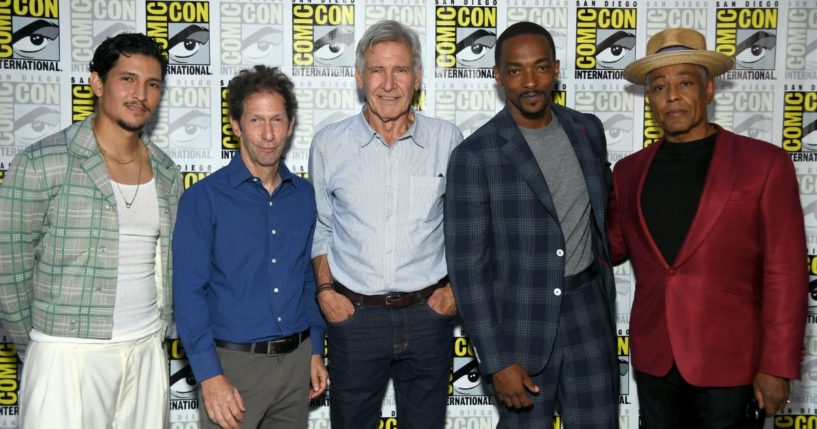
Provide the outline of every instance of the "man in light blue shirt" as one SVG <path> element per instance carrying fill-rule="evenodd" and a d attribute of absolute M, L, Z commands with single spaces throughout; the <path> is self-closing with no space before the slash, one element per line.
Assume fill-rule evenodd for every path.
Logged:
<path fill-rule="evenodd" d="M 420 86 L 422 67 L 419 39 L 414 31 L 394 21 L 381 21 L 368 29 L 356 48 L 356 83 L 367 99 L 361 113 L 323 128 L 315 135 L 311 151 L 309 174 L 316 191 L 318 215 L 312 253 L 318 284 L 317 299 L 328 322 L 327 330 L 332 383 L 330 409 L 332 429 L 354 429 L 376 426 L 389 377 L 393 379 L 401 429 L 438 428 L 444 427 L 453 320 L 456 309 L 446 270 L 443 237 L 443 198 L 449 154 L 462 139 L 462 133 L 450 122 L 421 116 L 411 109 L 411 99 Z"/>

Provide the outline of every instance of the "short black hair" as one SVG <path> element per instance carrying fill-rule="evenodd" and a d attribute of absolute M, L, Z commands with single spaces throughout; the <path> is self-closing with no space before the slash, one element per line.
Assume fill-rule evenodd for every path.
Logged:
<path fill-rule="evenodd" d="M 500 67 L 501 65 L 502 51 L 504 43 L 509 39 L 516 36 L 528 34 L 540 35 L 545 37 L 551 49 L 552 56 L 552 60 L 556 60 L 556 54 L 554 41 L 552 36 L 548 30 L 537 24 L 531 22 L 523 21 L 514 24 L 507 28 L 499 37 L 496 44 L 495 55 L 495 66 Z"/>
<path fill-rule="evenodd" d="M 92 73 L 96 72 L 104 83 L 109 71 L 114 68 L 121 55 L 129 56 L 135 54 L 139 54 L 154 58 L 159 62 L 163 82 L 167 73 L 168 63 L 168 58 L 162 47 L 155 41 L 151 38 L 141 33 L 122 33 L 112 37 L 108 38 L 98 46 L 89 65 L 89 71 Z"/>
<path fill-rule="evenodd" d="M 227 101 L 231 117 L 238 122 L 243 114 L 243 103 L 246 98 L 256 93 L 278 93 L 283 97 L 288 120 L 294 120 L 297 112 L 297 101 L 294 91 L 294 85 L 287 75 L 277 67 L 271 67 L 263 65 L 255 65 L 252 69 L 242 69 L 236 76 L 231 79 L 228 85 Z"/>

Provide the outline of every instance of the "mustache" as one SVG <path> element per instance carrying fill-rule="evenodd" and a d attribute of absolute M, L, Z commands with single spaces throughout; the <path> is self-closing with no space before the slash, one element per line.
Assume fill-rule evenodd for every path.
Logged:
<path fill-rule="evenodd" d="M 545 91 L 538 90 L 534 89 L 529 89 L 531 90 L 526 90 L 520 93 L 519 95 L 520 97 L 524 97 L 532 95 L 540 96 L 542 95 L 546 95 Z"/>
<path fill-rule="evenodd" d="M 151 110 L 144 102 L 140 101 L 134 101 L 130 102 L 124 104 L 126 105 L 124 106 L 129 107 L 133 105 L 136 105 L 142 109 L 146 110 L 148 112 L 152 112 L 152 108 Z"/>

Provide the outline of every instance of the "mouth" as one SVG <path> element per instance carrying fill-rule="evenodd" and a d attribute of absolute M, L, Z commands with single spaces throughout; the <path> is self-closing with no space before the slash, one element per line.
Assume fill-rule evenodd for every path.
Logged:
<path fill-rule="evenodd" d="M 519 97 L 520 99 L 531 103 L 535 102 L 544 97 L 544 93 L 541 91 L 526 91 L 522 93 L 521 93 Z"/>
<path fill-rule="evenodd" d="M 134 102 L 136 103 L 128 103 L 125 105 L 127 109 L 132 111 L 136 113 L 150 113 L 150 111 L 145 104 L 138 102 Z"/>

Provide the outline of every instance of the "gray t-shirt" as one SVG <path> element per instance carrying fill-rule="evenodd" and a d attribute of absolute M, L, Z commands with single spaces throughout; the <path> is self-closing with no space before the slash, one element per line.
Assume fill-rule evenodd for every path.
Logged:
<path fill-rule="evenodd" d="M 566 244 L 565 255 L 565 277 L 577 274 L 590 266 L 593 260 L 591 243 L 590 216 L 591 209 L 586 184 L 577 157 L 567 136 L 555 115 L 551 115 L 553 120 L 545 127 L 536 129 L 520 128 L 544 176 L 554 203 Z"/>

